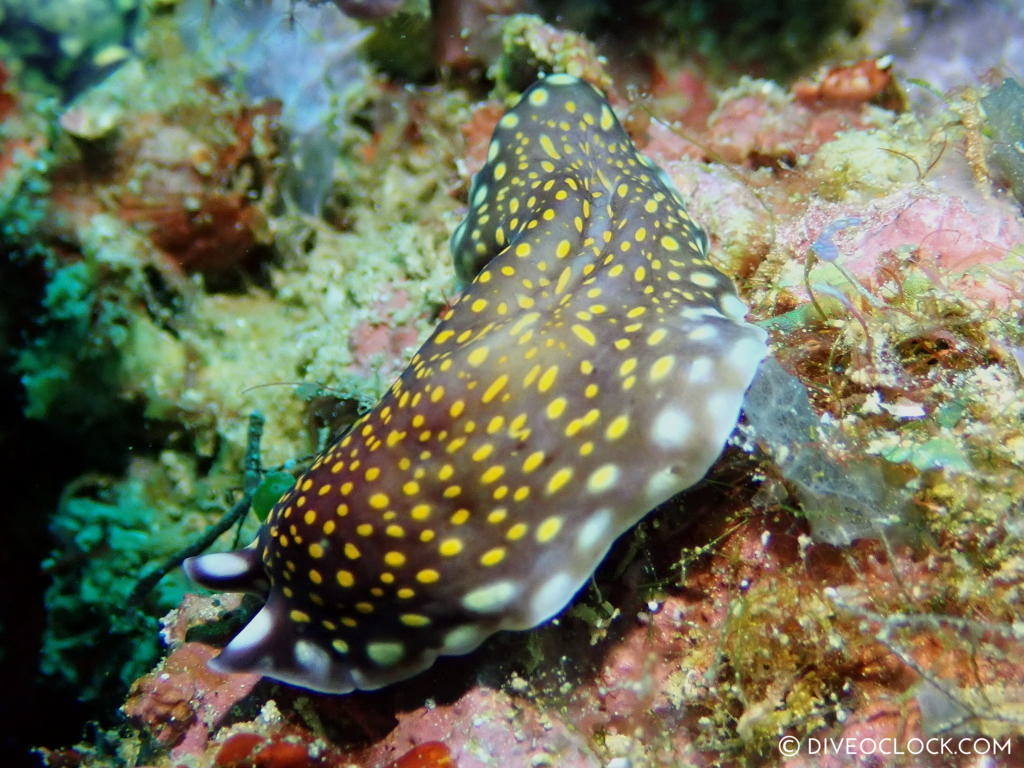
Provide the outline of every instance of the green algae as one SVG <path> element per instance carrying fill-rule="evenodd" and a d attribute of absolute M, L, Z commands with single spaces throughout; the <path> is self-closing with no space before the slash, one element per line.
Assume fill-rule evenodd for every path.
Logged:
<path fill-rule="evenodd" d="M 58 546 L 42 566 L 53 578 L 46 595 L 47 625 L 43 643 L 41 671 L 62 686 L 71 687 L 82 700 L 116 695 L 156 662 L 161 652 L 158 617 L 178 604 L 188 588 L 184 575 L 178 571 L 163 579 L 140 605 L 129 599 L 141 575 L 155 563 L 167 558 L 205 524 L 200 509 L 193 505 L 199 499 L 208 508 L 224 489 L 201 481 L 196 486 L 196 458 L 166 450 L 156 459 L 134 459 L 124 478 L 85 475 L 69 485 L 49 527 Z M 253 535 L 255 520 L 246 527 L 246 534 Z"/>

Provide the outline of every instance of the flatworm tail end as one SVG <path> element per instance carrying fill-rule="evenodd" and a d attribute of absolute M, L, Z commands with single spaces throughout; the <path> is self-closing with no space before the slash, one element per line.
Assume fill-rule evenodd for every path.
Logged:
<path fill-rule="evenodd" d="M 260 559 L 259 551 L 254 547 L 230 552 L 213 553 L 187 558 L 182 565 L 187 576 L 192 582 L 211 590 L 227 592 L 247 592 L 264 593 L 268 587 L 265 569 Z"/>

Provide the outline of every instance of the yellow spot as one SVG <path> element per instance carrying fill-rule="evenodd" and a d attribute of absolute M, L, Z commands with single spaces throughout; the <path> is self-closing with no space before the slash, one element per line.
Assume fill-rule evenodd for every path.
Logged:
<path fill-rule="evenodd" d="M 404 587 L 397 590 L 396 596 L 401 599 L 409 599 L 415 596 L 415 592 L 412 588 Z"/>
<path fill-rule="evenodd" d="M 389 502 L 389 497 L 383 493 L 373 493 L 369 499 L 369 504 L 376 509 L 383 509 L 387 507 Z"/>
<path fill-rule="evenodd" d="M 445 391 L 443 386 L 438 385 L 431 393 L 430 396 L 431 401 L 436 403 L 441 400 L 444 396 Z"/>
<path fill-rule="evenodd" d="M 361 553 L 357 546 L 351 543 L 346 543 L 343 548 L 345 556 L 352 560 L 358 559 L 361 555 Z"/>
<path fill-rule="evenodd" d="M 404 529 L 399 525 L 395 524 L 391 524 L 386 527 L 385 531 L 386 535 L 396 538 L 404 537 L 405 533 Z"/>
<path fill-rule="evenodd" d="M 316 513 L 314 510 L 310 510 L 305 513 L 304 518 L 304 522 L 308 525 L 312 525 L 316 520 Z"/>
<path fill-rule="evenodd" d="M 644 280 L 646 276 L 646 269 L 642 266 L 638 266 L 634 271 L 634 279 L 639 282 Z"/>
<path fill-rule="evenodd" d="M 495 180 L 501 180 L 505 175 L 507 171 L 507 165 L 503 162 L 499 162 L 494 169 L 493 175 Z"/>
<path fill-rule="evenodd" d="M 435 538 L 435 532 L 429 528 L 425 530 L 421 531 L 419 538 L 421 542 L 429 542 Z"/>
<path fill-rule="evenodd" d="M 317 584 L 321 584 L 323 580 L 321 574 L 316 570 L 314 569 L 309 571 L 309 578 L 312 583 Z"/>
<path fill-rule="evenodd" d="M 485 362 L 489 353 L 489 348 L 485 346 L 478 347 L 471 351 L 467 357 L 469 364 L 473 366 L 478 366 Z"/>
<path fill-rule="evenodd" d="M 346 588 L 353 586 L 355 582 L 354 576 L 350 571 L 344 570 L 338 570 L 336 573 L 336 580 L 339 585 Z"/>
<path fill-rule="evenodd" d="M 561 517 L 554 516 L 546 519 L 538 526 L 536 533 L 536 538 L 538 542 L 545 543 L 549 542 L 558 534 L 562 527 L 563 522 Z"/>
<path fill-rule="evenodd" d="M 563 467 L 555 472 L 548 481 L 546 490 L 548 494 L 553 494 L 560 490 L 568 484 L 573 475 L 573 470 L 567 467 Z"/>
<path fill-rule="evenodd" d="M 372 467 L 367 469 L 364 476 L 367 481 L 375 481 L 380 475 L 380 469 L 376 467 Z"/>
<path fill-rule="evenodd" d="M 454 525 L 461 525 L 468 521 L 470 514 L 469 510 L 462 508 L 460 508 L 453 513 L 450 517 L 450 522 Z"/>
<path fill-rule="evenodd" d="M 460 399 L 452 403 L 449 409 L 449 414 L 453 419 L 459 417 L 463 412 L 465 408 L 465 401 Z"/>
<path fill-rule="evenodd" d="M 316 559 L 323 557 L 324 553 L 324 548 L 319 543 L 313 543 L 308 548 L 308 552 L 310 556 Z"/>
<path fill-rule="evenodd" d="M 535 106 L 543 106 L 548 100 L 548 91 L 543 88 L 537 88 L 530 93 L 529 100 L 530 103 Z"/>
<path fill-rule="evenodd" d="M 563 415 L 568 401 L 563 397 L 559 397 L 549 403 L 546 409 L 547 416 L 551 419 L 556 419 Z"/>
<path fill-rule="evenodd" d="M 450 464 L 444 464 L 438 472 L 438 478 L 443 481 L 449 479 L 454 473 L 454 467 Z"/>
<path fill-rule="evenodd" d="M 461 494 L 462 490 L 461 486 L 457 485 L 452 485 L 445 488 L 443 495 L 446 498 L 455 498 Z"/>
<path fill-rule="evenodd" d="M 596 343 L 596 338 L 592 332 L 585 326 L 580 324 L 574 324 L 571 328 L 574 334 L 585 343 L 590 346 L 594 346 Z"/>
<path fill-rule="evenodd" d="M 339 638 L 332 639 L 332 647 L 340 654 L 347 654 L 349 650 L 349 646 L 347 642 Z"/>
<path fill-rule="evenodd" d="M 513 495 L 513 499 L 518 502 L 525 500 L 530 494 L 530 490 L 529 486 L 521 486 L 517 488 Z"/>
<path fill-rule="evenodd" d="M 612 129 L 614 122 L 614 117 L 610 109 L 607 105 L 602 105 L 600 119 L 600 128 L 606 131 Z"/>
<path fill-rule="evenodd" d="M 545 134 L 541 134 L 539 138 L 539 143 L 544 152 L 550 157 L 555 160 L 561 159 L 561 155 L 556 150 L 550 138 Z"/>
<path fill-rule="evenodd" d="M 336 528 L 336 524 L 333 520 L 329 520 L 324 523 L 322 528 L 324 535 L 330 535 L 334 532 Z"/>
<path fill-rule="evenodd" d="M 589 477 L 587 481 L 587 488 L 592 493 L 598 493 L 606 491 L 613 486 L 618 479 L 620 473 L 618 467 L 613 464 L 605 464 L 593 472 Z"/>
<path fill-rule="evenodd" d="M 616 440 L 623 436 L 627 430 L 629 425 L 629 418 L 625 415 L 621 415 L 613 419 L 607 428 L 605 433 L 607 440 Z"/>
<path fill-rule="evenodd" d="M 498 395 L 508 382 L 508 375 L 502 374 L 487 389 L 481 399 L 483 403 L 488 403 L 491 401 Z"/>
<path fill-rule="evenodd" d="M 667 335 L 667 330 L 660 328 L 650 334 L 647 339 L 647 343 L 652 346 L 661 342 Z"/>
<path fill-rule="evenodd" d="M 669 235 L 666 235 L 661 238 L 661 246 L 667 250 L 672 251 L 679 250 L 680 246 L 677 240 L 673 237 Z"/>
<path fill-rule="evenodd" d="M 400 617 L 400 621 L 407 626 L 412 627 L 420 627 L 429 625 L 431 622 L 429 618 L 420 614 L 413 614 L 402 614 Z"/>
<path fill-rule="evenodd" d="M 523 523 L 517 523 L 510 527 L 506 534 L 506 536 L 509 540 L 514 541 L 518 540 L 524 537 L 528 530 L 528 526 Z"/>
<path fill-rule="evenodd" d="M 619 373 L 621 376 L 625 376 L 631 373 L 637 366 L 637 358 L 628 358 L 622 362 L 619 369 Z"/>
<path fill-rule="evenodd" d="M 516 114 L 509 112 L 503 116 L 499 122 L 499 124 L 502 128 L 509 129 L 513 129 L 518 125 L 519 119 Z"/>
<path fill-rule="evenodd" d="M 514 252 L 517 257 L 524 258 L 530 255 L 532 250 L 530 245 L 524 242 L 517 245 Z"/>
<path fill-rule="evenodd" d="M 563 258 L 568 255 L 571 249 L 571 243 L 567 240 L 561 240 L 556 247 L 556 256 L 559 258 Z"/>
<path fill-rule="evenodd" d="M 372 604 L 368 602 L 359 602 L 355 604 L 356 610 L 361 613 L 366 614 L 372 613 L 374 609 Z"/>
<path fill-rule="evenodd" d="M 389 551 L 384 556 L 384 560 L 386 564 L 392 567 L 401 567 L 406 561 L 405 555 L 397 551 Z"/>
<path fill-rule="evenodd" d="M 443 556 L 448 557 L 454 556 L 461 552 L 463 548 L 463 544 L 461 540 L 457 538 L 448 538 L 441 542 L 438 548 L 439 553 Z"/>
<path fill-rule="evenodd" d="M 306 623 L 310 622 L 310 616 L 306 613 L 302 611 L 298 610 L 291 610 L 289 614 L 292 621 L 300 623 Z"/>
<path fill-rule="evenodd" d="M 426 520 L 429 516 L 431 512 L 431 507 L 426 504 L 418 504 L 413 507 L 410 513 L 413 519 L 420 520 Z"/>
<path fill-rule="evenodd" d="M 478 298 L 471 303 L 470 307 L 471 311 L 478 313 L 482 311 L 486 308 L 488 303 L 486 299 Z M 480 282 L 486 282 L 485 280 Z"/>
<path fill-rule="evenodd" d="M 675 359 L 674 355 L 665 355 L 656 360 L 652 366 L 650 372 L 650 379 L 655 382 L 660 380 L 668 374 L 674 365 Z"/>
<path fill-rule="evenodd" d="M 438 582 L 440 575 L 436 570 L 428 568 L 421 570 L 416 574 L 416 578 L 420 583 L 427 584 Z"/>
<path fill-rule="evenodd" d="M 493 566 L 499 563 L 505 558 L 506 550 L 504 547 L 495 547 L 484 553 L 480 558 L 481 565 L 486 566 Z"/>
<path fill-rule="evenodd" d="M 362 523 L 355 528 L 357 534 L 366 537 L 370 536 L 373 532 L 373 526 L 368 523 Z"/>
<path fill-rule="evenodd" d="M 526 458 L 523 463 L 522 468 L 524 472 L 528 473 L 532 472 L 538 468 L 544 459 L 544 452 L 540 451 L 536 451 Z"/>
<path fill-rule="evenodd" d="M 561 272 L 555 286 L 555 293 L 559 294 L 563 293 L 568 284 L 572 274 L 572 268 L 567 266 Z"/>
<path fill-rule="evenodd" d="M 540 392 L 545 392 L 549 390 L 554 383 L 558 372 L 558 365 L 551 365 L 539 379 L 537 387 Z"/>
<path fill-rule="evenodd" d="M 474 451 L 471 456 L 474 461 L 483 461 L 489 457 L 493 452 L 493 446 L 489 443 L 485 443 Z"/>
<path fill-rule="evenodd" d="M 489 484 L 495 482 L 503 476 L 505 471 L 503 467 L 498 465 L 495 465 L 488 468 L 481 476 L 481 482 L 484 484 Z"/>
<path fill-rule="evenodd" d="M 505 420 L 503 416 L 498 415 L 493 417 L 489 422 L 486 429 L 488 434 L 495 434 L 503 428 Z"/>
<path fill-rule="evenodd" d="M 420 485 L 415 481 L 408 481 L 403 484 L 402 490 L 404 494 L 409 496 L 413 496 L 420 492 Z"/>
<path fill-rule="evenodd" d="M 487 522 L 491 524 L 498 524 L 504 521 L 507 516 L 507 509 L 503 508 L 497 508 L 489 513 L 487 517 Z"/>

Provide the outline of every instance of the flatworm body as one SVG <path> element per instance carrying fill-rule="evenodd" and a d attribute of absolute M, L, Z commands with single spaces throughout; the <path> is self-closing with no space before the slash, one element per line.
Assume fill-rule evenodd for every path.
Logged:
<path fill-rule="evenodd" d="M 457 269 L 470 285 L 375 408 L 330 447 L 277 503 L 253 546 L 237 552 L 203 555 L 185 563 L 190 577 L 211 589 L 265 592 L 266 605 L 214 660 L 219 669 L 255 671 L 308 688 L 333 692 L 378 688 L 426 669 L 439 654 L 466 654 L 497 630 L 531 628 L 559 612 L 588 578 L 616 538 L 652 508 L 703 477 L 736 424 L 743 395 L 766 351 L 764 332 L 747 323 L 733 284 L 707 260 L 707 241 L 665 174 L 637 152 L 598 89 L 565 74 L 536 82 L 498 123 L 484 169 L 473 180 L 468 217 L 451 239 Z"/>

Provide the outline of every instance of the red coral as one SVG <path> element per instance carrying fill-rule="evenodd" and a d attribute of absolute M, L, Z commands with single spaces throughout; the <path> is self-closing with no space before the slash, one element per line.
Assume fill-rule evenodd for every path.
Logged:
<path fill-rule="evenodd" d="M 387 768 L 458 768 L 453 760 L 449 749 L 441 742 L 434 741 L 425 743 L 415 747 L 393 762 L 389 764 Z"/>
<path fill-rule="evenodd" d="M 263 738 L 256 734 L 247 732 L 234 734 L 223 743 L 217 753 L 215 763 L 218 768 L 238 768 L 249 764 L 249 759 L 256 746 L 263 742 Z"/>
<path fill-rule="evenodd" d="M 280 741 L 268 745 L 255 754 L 252 764 L 257 768 L 311 768 L 314 764 L 311 759 L 306 746 L 300 743 Z"/>

